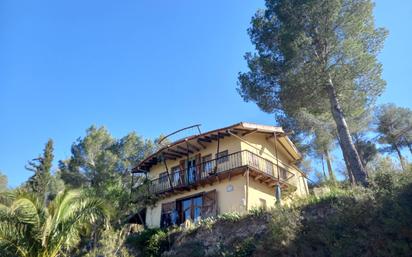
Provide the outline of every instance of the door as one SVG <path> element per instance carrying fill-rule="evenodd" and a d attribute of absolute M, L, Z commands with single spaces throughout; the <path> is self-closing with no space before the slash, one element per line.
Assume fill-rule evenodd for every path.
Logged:
<path fill-rule="evenodd" d="M 188 183 L 191 184 L 195 182 L 196 180 L 196 160 L 195 158 L 187 161 L 187 173 Z"/>
<path fill-rule="evenodd" d="M 198 197 L 189 198 L 181 201 L 181 205 L 182 213 L 181 212 L 182 217 L 182 219 L 181 217 L 182 222 L 189 220 L 193 222 L 197 222 L 201 219 L 202 209 L 202 205 L 203 201 L 202 196 L 198 196 Z"/>

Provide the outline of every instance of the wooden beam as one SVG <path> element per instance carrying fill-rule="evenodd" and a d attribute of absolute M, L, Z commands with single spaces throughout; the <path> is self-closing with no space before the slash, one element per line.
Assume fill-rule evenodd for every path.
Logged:
<path fill-rule="evenodd" d="M 264 175 L 258 175 L 255 177 L 254 178 L 255 181 L 259 181 L 263 176 Z"/>
<path fill-rule="evenodd" d="M 273 179 L 269 177 L 265 179 L 264 178 L 263 182 L 266 183 L 271 181 Z"/>
<path fill-rule="evenodd" d="M 206 136 L 204 137 L 210 140 L 217 140 L 217 136 L 212 134 L 208 136 Z"/>
<path fill-rule="evenodd" d="M 217 134 L 211 134 L 210 137 L 212 140 L 218 140 L 218 138 L 224 138 L 224 136 L 220 134 L 215 135 Z"/>
<path fill-rule="evenodd" d="M 231 135 L 227 132 L 218 132 L 218 134 L 222 135 L 224 137 L 225 136 L 230 137 Z"/>
<path fill-rule="evenodd" d="M 186 152 L 182 152 L 177 150 L 172 149 L 168 149 L 166 152 L 166 153 L 169 152 L 176 154 L 182 155 L 181 156 L 181 157 L 186 155 Z"/>
<path fill-rule="evenodd" d="M 275 134 L 278 136 L 276 137 L 281 137 L 285 136 L 285 133 L 276 132 L 274 132 L 278 134 Z M 270 139 L 274 137 L 274 133 L 270 135 L 266 137 L 266 140 Z"/>
<path fill-rule="evenodd" d="M 199 149 L 198 147 L 194 145 L 189 142 L 187 142 L 188 146 L 190 147 L 196 151 L 200 151 L 200 147 Z"/>
<path fill-rule="evenodd" d="M 185 148 L 181 146 L 177 146 L 177 148 L 185 152 L 185 154 L 188 153 L 193 154 L 193 151 L 189 149 Z"/>
<path fill-rule="evenodd" d="M 238 133 L 238 131 L 231 129 L 226 131 L 226 132 L 230 134 L 228 135 L 233 134 L 237 135 Z"/>
<path fill-rule="evenodd" d="M 163 152 L 164 155 L 167 155 L 177 157 L 181 157 L 181 155 L 179 154 L 174 153 L 170 152 Z"/>
<path fill-rule="evenodd" d="M 208 137 L 204 137 L 206 138 L 198 138 L 198 141 L 207 142 L 207 143 L 211 143 L 211 139 Z"/>
<path fill-rule="evenodd" d="M 166 159 L 171 160 L 177 160 L 177 157 L 167 156 L 165 156 Z"/>
<path fill-rule="evenodd" d="M 201 142 L 202 141 L 198 139 L 197 142 L 199 145 L 203 147 L 203 149 L 206 149 L 206 146 Z"/>
<path fill-rule="evenodd" d="M 244 137 L 244 136 L 252 134 L 258 131 L 257 127 L 256 129 L 251 130 L 242 134 L 242 137 Z"/>

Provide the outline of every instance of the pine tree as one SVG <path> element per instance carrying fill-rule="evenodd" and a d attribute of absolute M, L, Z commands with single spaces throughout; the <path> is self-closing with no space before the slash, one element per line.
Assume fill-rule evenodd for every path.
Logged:
<path fill-rule="evenodd" d="M 52 162 L 54 157 L 53 152 L 53 140 L 49 139 L 44 149 L 43 153 L 44 154 L 33 160 L 28 162 L 28 165 L 26 165 L 26 169 L 35 173 L 29 179 L 27 183 L 29 190 L 33 192 L 41 199 L 46 199 L 47 196 L 48 186 L 51 179 L 51 174 Z"/>
<path fill-rule="evenodd" d="M 238 90 L 245 101 L 254 101 L 262 110 L 272 113 L 282 112 L 292 117 L 302 109 L 315 116 L 323 115 L 329 113 L 335 122 L 338 140 L 348 167 L 357 183 L 367 185 L 367 175 L 354 145 L 346 118 L 347 113 L 345 109 L 355 104 L 365 107 L 373 104 L 377 96 L 383 91 L 385 83 L 381 78 L 382 68 L 375 57 L 382 47 L 386 31 L 380 28 L 375 28 L 373 14 L 373 3 L 369 0 L 266 0 L 266 9 L 257 12 L 252 19 L 249 35 L 256 48 L 256 54 L 248 53 L 245 56 L 250 71 L 239 74 L 239 86 Z"/>
<path fill-rule="evenodd" d="M 377 132 L 380 134 L 378 139 L 380 143 L 385 144 L 390 146 L 380 149 L 385 152 L 396 152 L 399 158 L 400 163 L 403 169 L 405 169 L 405 159 L 401 151 L 403 147 L 408 147 L 412 154 L 412 150 L 410 146 L 410 137 L 412 133 L 412 111 L 407 108 L 397 107 L 393 104 L 387 104 L 380 107 L 377 112 Z"/>

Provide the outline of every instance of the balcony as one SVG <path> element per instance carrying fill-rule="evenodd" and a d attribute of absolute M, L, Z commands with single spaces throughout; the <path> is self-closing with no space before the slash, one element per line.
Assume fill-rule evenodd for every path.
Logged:
<path fill-rule="evenodd" d="M 214 159 L 195 164 L 193 167 L 178 170 L 173 172 L 169 172 L 169 177 L 166 173 L 158 178 L 151 180 L 148 189 L 151 194 L 164 195 L 168 195 L 177 192 L 187 190 L 208 184 L 212 184 L 220 180 L 243 173 L 248 170 L 251 177 L 260 182 L 272 187 L 276 184 L 279 183 L 283 189 L 296 188 L 291 181 L 295 174 L 282 167 L 277 168 L 276 164 L 271 161 L 251 152 L 247 150 L 243 150 Z M 133 195 L 133 193 L 138 187 L 131 190 Z"/>

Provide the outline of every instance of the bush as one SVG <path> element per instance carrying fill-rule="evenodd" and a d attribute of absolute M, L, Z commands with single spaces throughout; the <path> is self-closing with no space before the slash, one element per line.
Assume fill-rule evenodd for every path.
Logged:
<path fill-rule="evenodd" d="M 412 216 L 412 171 L 402 172 L 376 172 L 370 179 L 370 186 L 366 188 L 362 187 L 347 187 L 339 183 L 329 187 L 329 192 L 317 197 L 313 196 L 295 201 L 289 206 L 277 206 L 268 211 L 260 209 L 252 209 L 248 215 L 241 215 L 235 212 L 222 214 L 215 218 L 210 218 L 200 222 L 196 228 L 202 237 L 197 234 L 190 235 L 193 231 L 178 230 L 184 235 L 175 247 L 171 247 L 170 256 L 200 256 L 204 255 L 225 257 L 256 256 L 262 257 L 267 256 L 364 256 L 368 257 L 391 256 L 409 256 L 412 251 L 412 225 L 410 221 Z M 168 240 L 165 232 L 161 230 L 149 230 L 142 233 L 135 240 L 135 244 L 142 250 L 144 256 L 159 256 L 167 247 Z M 253 225 L 257 228 L 265 228 L 252 236 L 246 228 Z M 239 233 L 225 233 L 232 227 L 239 227 Z"/>
<path fill-rule="evenodd" d="M 218 220 L 230 222 L 235 222 L 239 221 L 242 217 L 242 215 L 240 213 L 236 212 L 227 212 L 229 213 L 225 213 L 218 215 Z"/>
<path fill-rule="evenodd" d="M 127 243 L 128 245 L 142 253 L 142 256 L 147 257 L 157 257 L 161 255 L 161 253 L 167 250 L 169 244 L 166 232 L 160 229 L 147 229 L 132 235 L 128 238 Z"/>
<path fill-rule="evenodd" d="M 264 208 L 260 207 L 256 208 L 252 208 L 249 212 L 249 215 L 253 217 L 260 217 L 266 214 L 267 212 L 268 211 Z"/>
<path fill-rule="evenodd" d="M 255 245 L 256 240 L 252 237 L 251 237 L 242 241 L 239 245 L 235 246 L 235 249 L 233 254 L 231 255 L 234 257 L 247 257 L 252 255 L 256 249 L 256 243 Z"/>
<path fill-rule="evenodd" d="M 109 227 L 102 232 L 99 240 L 95 248 L 89 251 L 84 255 L 80 256 L 89 257 L 102 257 L 100 256 L 109 257 L 130 257 L 132 256 L 127 249 L 124 244 L 125 238 L 125 229 L 121 230 L 117 230 L 111 227 Z"/>

